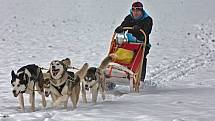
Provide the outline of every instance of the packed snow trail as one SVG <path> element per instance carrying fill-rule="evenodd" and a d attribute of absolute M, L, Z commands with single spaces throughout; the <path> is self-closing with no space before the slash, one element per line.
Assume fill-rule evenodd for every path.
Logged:
<path fill-rule="evenodd" d="M 200 42 L 201 46 L 199 50 L 199 54 L 195 55 L 186 55 L 187 57 L 179 59 L 180 60 L 175 60 L 168 62 L 163 63 L 153 67 L 148 73 L 147 78 L 145 82 L 145 87 L 151 86 L 154 87 L 171 86 L 171 84 L 174 80 L 182 78 L 189 75 L 190 74 L 195 71 L 204 67 L 210 67 L 210 65 L 215 63 L 215 29 L 211 26 L 215 26 L 214 22 L 209 21 L 208 24 L 196 25 L 196 33 L 193 34 L 195 35 L 188 35 L 191 36 L 193 40 L 194 39 Z"/>

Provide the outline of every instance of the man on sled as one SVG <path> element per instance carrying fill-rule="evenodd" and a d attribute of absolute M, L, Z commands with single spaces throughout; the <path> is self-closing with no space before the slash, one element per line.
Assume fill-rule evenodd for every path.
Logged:
<path fill-rule="evenodd" d="M 142 41 L 143 42 L 145 38 L 144 37 L 143 33 L 140 32 L 140 29 L 142 29 L 145 33 L 147 37 L 146 40 L 147 40 L 146 43 L 145 51 L 143 61 L 142 69 L 141 82 L 140 81 L 141 85 L 142 85 L 145 79 L 146 71 L 147 58 L 146 57 L 149 52 L 151 46 L 149 42 L 149 36 L 151 32 L 152 28 L 153 22 L 152 18 L 147 14 L 143 8 L 143 4 L 140 2 L 134 2 L 130 11 L 130 13 L 129 15 L 125 17 L 124 21 L 122 22 L 120 26 L 119 26 L 115 29 L 115 33 L 122 33 L 124 32 L 123 27 L 132 27 L 132 30 L 128 30 L 128 33 L 126 34 L 128 41 L 138 42 Z"/>

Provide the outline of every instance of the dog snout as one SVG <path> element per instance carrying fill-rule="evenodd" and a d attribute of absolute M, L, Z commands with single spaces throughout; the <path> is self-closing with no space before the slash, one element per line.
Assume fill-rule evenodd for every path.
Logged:
<path fill-rule="evenodd" d="M 87 85 L 85 85 L 85 89 L 88 90 L 89 90 L 89 86 Z"/>
<path fill-rule="evenodd" d="M 16 90 L 11 91 L 13 92 L 14 97 L 17 97 L 18 95 L 16 92 Z"/>
<path fill-rule="evenodd" d="M 51 67 L 54 69 L 57 67 L 53 66 Z"/>
<path fill-rule="evenodd" d="M 49 95 L 50 93 L 46 91 L 45 92 L 45 96 L 48 97 L 49 97 Z"/>

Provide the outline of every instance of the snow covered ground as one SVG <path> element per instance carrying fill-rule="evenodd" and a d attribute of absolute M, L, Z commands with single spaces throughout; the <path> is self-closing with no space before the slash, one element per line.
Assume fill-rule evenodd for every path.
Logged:
<path fill-rule="evenodd" d="M 154 19 L 154 25 L 151 37 L 152 48 L 148 57 L 148 65 L 147 76 L 144 89 L 138 94 L 129 93 L 128 85 L 120 85 L 115 89 L 113 93 L 108 94 L 106 101 L 99 100 L 97 105 L 90 104 L 83 104 L 81 98 L 78 107 L 75 111 L 67 111 L 64 109 L 53 109 L 51 106 L 51 101 L 48 97 L 48 106 L 46 110 L 41 109 L 39 95 L 36 100 L 37 111 L 32 113 L 19 113 L 17 98 L 14 98 L 11 91 L 10 78 L 11 69 L 16 70 L 22 66 L 27 64 L 34 63 L 44 67 L 48 67 L 50 61 L 56 59 L 60 59 L 68 57 L 72 59 L 74 66 L 79 67 L 86 61 L 92 66 L 97 66 L 106 55 L 108 50 L 112 33 L 114 29 L 128 13 L 132 0 L 116 0 L 112 1 L 102 0 L 59 0 L 39 0 L 35 1 L 31 0 L 0 0 L 0 65 L 0 120 L 5 121 L 22 121 L 26 120 L 37 121 L 53 121 L 66 120 L 83 121 L 87 120 L 98 121 L 102 120 L 107 121 L 136 120 L 143 121 L 215 121 L 215 115 L 215 84 L 215 13 L 213 12 L 215 2 L 212 0 L 158 0 L 154 1 L 150 0 L 145 0 L 144 5 L 148 12 Z M 26 104 L 28 110 L 30 105 L 27 97 Z"/>

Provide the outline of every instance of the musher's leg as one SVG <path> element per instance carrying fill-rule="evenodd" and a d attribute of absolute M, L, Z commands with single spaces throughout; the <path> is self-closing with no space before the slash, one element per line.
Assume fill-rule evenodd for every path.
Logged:
<path fill-rule="evenodd" d="M 144 82 L 146 73 L 146 68 L 147 62 L 147 58 L 144 58 L 143 61 L 142 70 L 141 81 Z"/>
<path fill-rule="evenodd" d="M 141 80 L 142 82 L 140 83 L 144 82 L 146 74 L 147 58 L 145 57 L 148 55 L 150 48 L 151 47 L 146 46 L 144 55 L 142 69 Z M 142 85 L 141 84 L 141 86 L 142 86 Z"/>

